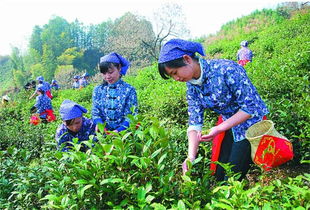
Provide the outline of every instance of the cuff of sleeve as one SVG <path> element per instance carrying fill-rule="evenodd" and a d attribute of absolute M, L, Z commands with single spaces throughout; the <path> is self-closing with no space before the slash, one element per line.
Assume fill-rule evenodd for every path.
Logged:
<path fill-rule="evenodd" d="M 129 122 L 128 121 L 124 121 L 116 130 L 119 132 L 124 130 L 128 128 L 129 126 Z"/>
<path fill-rule="evenodd" d="M 203 130 L 202 129 L 202 125 L 190 125 L 187 130 L 187 132 L 194 130 L 199 131 Z"/>
<path fill-rule="evenodd" d="M 104 123 L 102 119 L 100 118 L 95 119 L 93 120 L 96 125 L 99 123 L 103 124 Z"/>
<path fill-rule="evenodd" d="M 245 112 L 245 113 L 250 115 L 250 118 L 254 118 L 252 117 L 257 116 L 259 115 L 254 113 L 256 112 L 252 113 L 250 113 L 250 110 L 247 110 L 247 111 L 243 109 L 239 109 L 239 111 L 241 111 Z"/>

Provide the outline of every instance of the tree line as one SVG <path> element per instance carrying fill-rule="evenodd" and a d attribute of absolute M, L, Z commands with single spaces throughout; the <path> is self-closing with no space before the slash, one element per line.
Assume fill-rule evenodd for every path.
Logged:
<path fill-rule="evenodd" d="M 3 83 L 2 88 L 7 87 L 21 87 L 28 81 L 41 75 L 48 81 L 55 79 L 62 83 L 69 83 L 73 75 L 87 72 L 91 75 L 95 75 L 97 65 L 100 57 L 112 51 L 118 52 L 131 61 L 131 66 L 136 67 L 148 66 L 157 60 L 160 48 L 164 41 L 172 37 L 186 37 L 189 33 L 185 24 L 185 20 L 182 9 L 177 3 L 164 4 L 163 6 L 153 13 L 154 17 L 152 22 L 143 17 L 127 12 L 122 16 L 114 20 L 108 20 L 98 24 L 85 25 L 77 19 L 71 23 L 59 16 L 53 16 L 48 23 L 42 26 L 36 25 L 33 29 L 29 42 L 27 51 L 24 53 L 17 47 L 12 47 L 12 52 L 10 56 L 0 56 L 0 73 L 5 73 L 5 76 L 0 83 Z"/>

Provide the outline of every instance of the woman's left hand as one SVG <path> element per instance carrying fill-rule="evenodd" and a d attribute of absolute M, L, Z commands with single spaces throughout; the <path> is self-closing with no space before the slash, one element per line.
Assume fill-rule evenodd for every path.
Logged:
<path fill-rule="evenodd" d="M 218 127 L 219 126 L 214 126 L 216 127 L 212 127 L 210 130 L 210 132 L 206 135 L 201 135 L 199 139 L 200 142 L 205 142 L 212 141 L 215 136 L 222 132 Z"/>

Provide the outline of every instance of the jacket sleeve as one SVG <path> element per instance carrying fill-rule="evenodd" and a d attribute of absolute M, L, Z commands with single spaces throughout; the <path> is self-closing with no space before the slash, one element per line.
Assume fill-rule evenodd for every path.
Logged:
<path fill-rule="evenodd" d="M 105 120 L 105 118 L 102 111 L 100 107 L 100 100 L 102 100 L 100 92 L 100 86 L 98 86 L 94 89 L 92 99 L 92 118 L 95 124 L 101 123 L 103 124 Z"/>
<path fill-rule="evenodd" d="M 260 97 L 256 89 L 246 74 L 244 68 L 236 64 L 237 65 L 232 65 L 228 67 L 225 76 L 225 80 L 227 85 L 230 90 L 234 95 L 235 99 L 235 102 L 239 105 L 240 109 L 241 110 L 249 114 L 253 117 L 262 115 L 263 110 L 266 110 L 266 107 L 264 103 Z"/>
<path fill-rule="evenodd" d="M 199 99 L 198 101 L 198 96 L 194 87 L 190 87 L 188 86 L 187 92 L 188 110 L 189 119 L 188 122 L 189 124 L 188 131 L 192 130 L 196 130 L 199 131 L 202 129 L 203 121 L 203 117 L 204 109 L 200 101 Z"/>
<path fill-rule="evenodd" d="M 124 108 L 124 112 L 125 120 L 123 122 L 116 130 L 119 132 L 128 128 L 130 124 L 130 121 L 128 117 L 125 117 L 129 114 L 136 115 L 138 112 L 138 106 L 136 90 L 133 88 L 129 91 L 128 95 L 125 109 Z"/>

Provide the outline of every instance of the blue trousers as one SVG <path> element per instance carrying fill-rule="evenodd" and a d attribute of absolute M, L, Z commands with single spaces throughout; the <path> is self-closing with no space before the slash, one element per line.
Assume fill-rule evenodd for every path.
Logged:
<path fill-rule="evenodd" d="M 251 150 L 250 143 L 245 139 L 241 141 L 237 142 L 234 142 L 232 133 L 231 129 L 225 132 L 225 136 L 222 143 L 220 152 L 219 159 L 218 161 L 222 163 L 229 163 L 233 166 L 232 171 L 236 173 L 241 173 L 241 176 L 239 180 L 243 179 L 247 173 L 249 169 L 252 162 L 251 157 Z M 215 175 L 217 180 L 220 181 L 227 180 L 228 178 L 225 174 L 225 170 L 220 166 L 218 164 L 217 169 Z"/>

